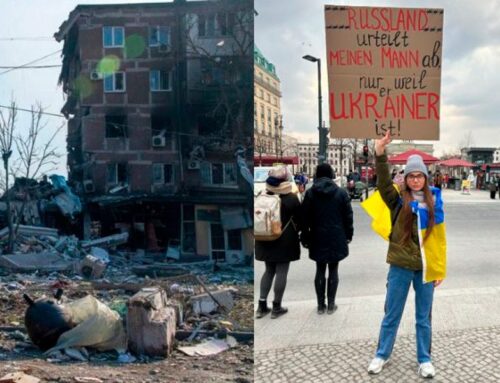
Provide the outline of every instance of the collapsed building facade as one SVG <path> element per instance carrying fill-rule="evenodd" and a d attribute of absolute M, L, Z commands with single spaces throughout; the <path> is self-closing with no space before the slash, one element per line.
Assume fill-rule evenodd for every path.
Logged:
<path fill-rule="evenodd" d="M 253 4 L 247 0 L 217 0 L 207 1 L 105 5 L 79 5 L 74 9 L 55 35 L 56 40 L 63 43 L 63 65 L 60 78 L 67 100 L 62 110 L 68 121 L 67 139 L 69 184 L 83 201 L 81 237 L 88 238 L 95 232 L 102 236 L 123 232 L 129 232 L 129 246 L 153 251 L 169 251 L 186 259 L 238 262 L 252 255 L 253 247 L 251 170 L 252 165 L 253 77 Z"/>

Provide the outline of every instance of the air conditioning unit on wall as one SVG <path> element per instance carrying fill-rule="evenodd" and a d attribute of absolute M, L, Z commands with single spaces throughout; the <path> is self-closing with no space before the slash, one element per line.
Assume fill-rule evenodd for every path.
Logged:
<path fill-rule="evenodd" d="M 94 71 L 90 73 L 90 79 L 93 80 L 99 80 L 103 78 L 103 74 L 102 73 L 97 71 Z"/>
<path fill-rule="evenodd" d="M 163 136 L 153 136 L 152 139 L 152 146 L 155 147 L 165 147 L 166 145 L 166 138 Z"/>
<path fill-rule="evenodd" d="M 187 166 L 189 170 L 195 170 L 200 169 L 200 161 L 196 160 L 192 160 L 194 161 L 189 161 Z"/>

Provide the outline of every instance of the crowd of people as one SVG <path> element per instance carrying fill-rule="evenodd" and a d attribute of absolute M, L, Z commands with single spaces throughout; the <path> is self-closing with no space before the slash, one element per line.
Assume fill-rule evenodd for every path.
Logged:
<path fill-rule="evenodd" d="M 432 179 L 419 155 L 410 156 L 404 170 L 390 174 L 385 148 L 391 141 L 389 134 L 375 142 L 377 190 L 365 203 L 371 203 L 363 207 L 371 217 L 382 217 L 381 210 L 387 210 L 387 232 L 381 233 L 389 242 L 386 261 L 389 265 L 384 317 L 381 325 L 378 345 L 374 358 L 367 369 L 370 374 L 379 374 L 391 355 L 410 286 L 414 288 L 416 296 L 417 355 L 420 376 L 430 378 L 436 374 L 431 359 L 431 312 L 434 290 L 444 279 L 446 271 L 446 246 L 443 222 L 444 218 L 440 187 L 445 181 L 436 174 Z M 316 271 L 312 283 L 316 294 L 318 314 L 334 314 L 337 309 L 335 301 L 339 282 L 339 263 L 349 255 L 349 244 L 354 236 L 353 211 L 347 191 L 335 184 L 332 166 L 320 163 L 316 168 L 312 186 L 304 192 L 303 201 L 292 191 L 286 166 L 277 166 L 271 170 L 266 181 L 266 193 L 270 196 L 278 196 L 280 201 L 279 228 L 271 233 L 267 240 L 262 232 L 255 242 L 255 258 L 265 263 L 265 270 L 260 281 L 260 294 L 255 318 L 261 318 L 269 314 L 275 320 L 289 311 L 282 305 L 290 263 L 299 260 L 301 255 L 301 246 L 307 250 L 310 259 L 316 263 Z M 257 221 L 277 214 L 259 207 Z M 271 308 L 266 302 L 274 282 L 274 297 Z M 274 225 L 260 222 L 259 227 L 263 232 Z M 256 202 L 256 206 L 272 206 Z M 376 206 L 376 198 L 381 202 Z"/>

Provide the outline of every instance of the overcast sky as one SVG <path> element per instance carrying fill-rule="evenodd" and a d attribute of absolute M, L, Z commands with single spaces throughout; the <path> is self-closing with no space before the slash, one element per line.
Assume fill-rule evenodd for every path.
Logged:
<path fill-rule="evenodd" d="M 462 0 L 436 1 L 380 0 L 376 2 L 364 0 L 347 2 L 352 5 L 402 6 L 445 8 L 444 23 L 441 114 L 441 138 L 439 142 L 433 141 L 438 152 L 458 147 L 469 133 L 475 146 L 500 146 L 500 135 L 495 130 L 500 124 L 500 70 L 500 1 L 468 1 Z M 323 1 L 313 0 L 256 0 L 256 42 L 267 58 L 275 63 L 282 85 L 282 106 L 286 131 L 308 142 L 317 142 L 317 74 L 315 65 L 300 58 L 305 54 L 325 57 Z M 51 37 L 78 3 L 122 3 L 127 1 L 21 0 L 0 0 L 0 66 L 18 66 L 58 51 L 63 47 Z M 57 83 L 60 68 L 40 69 L 19 69 L 4 73 L 7 69 L 0 68 L 0 105 L 7 105 L 13 96 L 20 107 L 28 108 L 37 101 L 41 101 L 47 112 L 59 113 L 65 99 L 61 88 Z M 31 65 L 61 65 L 60 53 L 56 53 Z M 325 117 L 328 106 L 326 70 L 323 64 L 323 108 Z M 55 129 L 64 119 L 46 116 L 49 128 Z M 65 130 L 56 141 L 60 151 L 64 153 L 66 149 Z M 20 112 L 22 127 L 26 127 L 28 114 Z M 59 173 L 65 174 L 65 156 L 59 167 Z M 346 1 L 337 1 L 331 4 L 347 5 Z"/>
<path fill-rule="evenodd" d="M 62 49 L 63 42 L 58 43 L 53 39 L 53 35 L 67 18 L 70 12 L 79 4 L 94 4 L 127 3 L 123 0 L 108 0 L 104 1 L 88 0 L 79 1 L 73 0 L 0 0 L 0 67 L 11 66 L 19 66 L 47 55 L 50 56 L 31 65 L 61 65 L 61 54 L 57 51 Z M 9 69 L 0 68 L 0 105 L 9 105 L 12 98 L 16 101 L 19 107 L 28 109 L 37 102 L 41 102 L 47 112 L 59 114 L 64 102 L 64 95 L 58 83 L 60 68 L 36 69 L 19 69 L 3 73 Z M 66 120 L 59 117 L 46 116 L 47 131 L 55 129 Z M 66 153 L 66 127 L 57 139 L 56 143 L 60 153 Z M 19 126 L 24 130 L 29 123 L 29 114 L 19 111 Z M 65 155 L 58 166 L 57 173 L 67 175 Z M 160 2 L 154 0 L 144 1 L 139 0 L 134 2 Z"/>
<path fill-rule="evenodd" d="M 359 0 L 327 2 L 316 0 L 293 0 L 281 1 L 255 0 L 255 7 L 258 14 L 255 23 L 255 37 L 257 45 L 268 59 L 275 64 L 282 88 L 282 107 L 285 129 L 288 133 L 306 142 L 317 142 L 317 70 L 315 65 L 301 58 L 306 54 L 322 58 L 323 115 L 327 117 L 328 105 L 328 90 L 325 60 L 324 4 L 341 5 L 434 8 L 444 8 L 443 61 L 441 87 L 440 141 L 426 141 L 433 144 L 437 155 L 466 143 L 466 137 L 470 136 L 473 146 L 500 147 L 500 28 L 500 0 L 471 1 L 467 0 L 422 0 L 418 1 L 400 0 Z"/>

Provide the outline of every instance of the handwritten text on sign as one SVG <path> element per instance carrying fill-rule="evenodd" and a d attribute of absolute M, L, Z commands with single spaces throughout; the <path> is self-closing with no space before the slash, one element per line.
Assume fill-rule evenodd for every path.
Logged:
<path fill-rule="evenodd" d="M 423 139 L 434 140 L 439 139 L 440 94 L 443 9 L 382 8 L 325 6 L 327 61 L 329 84 L 329 108 L 331 135 L 335 137 L 374 138 L 382 136 L 389 129 L 393 138 L 404 139 Z"/>

